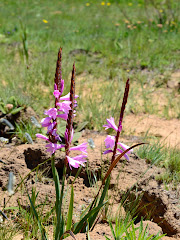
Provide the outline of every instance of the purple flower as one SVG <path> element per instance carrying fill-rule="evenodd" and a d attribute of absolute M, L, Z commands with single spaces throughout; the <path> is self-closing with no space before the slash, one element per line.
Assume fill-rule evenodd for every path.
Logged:
<path fill-rule="evenodd" d="M 74 157 L 72 157 L 66 156 L 69 164 L 70 169 L 72 169 L 72 167 L 77 168 L 81 165 L 84 166 L 84 164 L 82 163 L 86 162 L 86 160 L 87 156 L 85 155 L 78 155 Z"/>
<path fill-rule="evenodd" d="M 41 134 L 36 134 L 36 137 L 39 138 L 43 139 L 47 141 L 49 141 L 49 138 Z"/>
<path fill-rule="evenodd" d="M 71 143 L 73 138 L 74 130 L 72 127 L 71 136 L 69 142 L 70 145 Z M 65 134 L 65 138 L 68 142 L 68 130 L 66 129 Z"/>
<path fill-rule="evenodd" d="M 114 146 L 115 142 L 115 136 L 108 135 L 105 140 L 105 142 L 104 140 L 106 148 L 111 148 L 111 150 Z"/>
<path fill-rule="evenodd" d="M 83 153 L 87 154 L 87 143 L 83 143 L 77 146 L 73 147 L 72 147 L 69 149 L 70 151 L 75 150 L 81 151 Z"/>
<path fill-rule="evenodd" d="M 68 114 L 66 113 L 64 114 L 59 114 L 56 116 L 65 120 L 67 120 L 68 116 Z"/>
<path fill-rule="evenodd" d="M 50 142 L 50 143 L 46 145 L 47 151 L 52 155 L 54 152 L 55 154 L 55 151 L 59 149 L 64 147 L 64 145 L 60 144 L 58 144 Z"/>
<path fill-rule="evenodd" d="M 130 147 L 124 144 L 125 143 L 118 142 L 118 146 L 119 145 L 125 150 L 129 148 Z M 127 154 L 129 154 L 133 152 L 133 149 L 132 149 L 128 151 Z"/>
<path fill-rule="evenodd" d="M 49 134 L 50 132 L 51 134 L 56 125 L 56 122 L 52 122 L 51 124 L 50 122 L 47 128 L 48 129 L 47 133 Z"/>
<path fill-rule="evenodd" d="M 63 112 L 68 114 L 69 112 L 70 109 L 71 111 L 70 103 L 71 105 L 71 101 L 62 101 L 64 102 L 59 102 L 58 101 L 57 106 L 59 106 L 58 112 L 59 111 L 63 111 Z"/>
<path fill-rule="evenodd" d="M 50 108 L 50 109 L 44 112 L 44 114 L 49 116 L 51 118 L 55 120 L 57 117 L 57 109 L 55 108 Z"/>
<path fill-rule="evenodd" d="M 61 80 L 61 87 L 60 92 L 57 88 L 56 82 L 54 85 L 54 89 L 53 96 L 54 94 L 55 98 L 59 98 L 62 94 L 64 90 L 64 80 Z"/>
<path fill-rule="evenodd" d="M 48 127 L 50 123 L 51 119 L 50 117 L 45 117 L 47 118 L 43 118 L 41 121 L 42 128 L 43 127 Z"/>
<path fill-rule="evenodd" d="M 112 148 L 113 150 L 115 143 L 115 136 L 108 135 L 105 140 L 105 144 L 106 148 L 110 148 L 110 149 L 103 152 L 103 154 L 107 154 L 113 152 Z M 124 150 L 117 148 L 117 152 L 118 150 L 120 153 L 124 153 L 122 152 L 130 147 L 120 142 L 118 142 L 118 146 L 119 144 Z M 124 156 L 128 161 L 129 159 L 129 158 L 127 154 L 133 153 L 132 152 L 132 150 L 128 151 Z M 118 154 L 119 153 L 115 154 L 118 155 Z"/>
<path fill-rule="evenodd" d="M 62 94 L 58 91 L 60 90 L 54 90 L 53 95 L 56 96 L 54 97 L 58 99 L 61 95 Z"/>
<path fill-rule="evenodd" d="M 60 100 L 65 100 L 70 101 L 70 93 L 68 93 L 68 94 L 62 97 L 60 97 Z M 75 99 L 79 97 L 78 95 L 75 95 Z M 76 104 L 76 101 L 75 102 Z"/>
<path fill-rule="evenodd" d="M 106 120 L 108 124 L 103 125 L 104 128 L 105 126 L 105 130 L 110 129 L 108 128 L 112 128 L 117 132 L 118 131 L 118 127 L 116 125 L 114 121 L 114 119 L 112 116 L 110 119 L 106 119 Z M 120 131 L 122 128 L 121 126 L 121 128 Z"/>

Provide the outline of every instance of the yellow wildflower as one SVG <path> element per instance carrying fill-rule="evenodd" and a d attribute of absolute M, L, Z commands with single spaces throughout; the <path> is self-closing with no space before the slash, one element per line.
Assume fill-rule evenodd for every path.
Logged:
<path fill-rule="evenodd" d="M 101 1 L 101 5 L 104 6 L 105 4 L 104 0 L 102 3 Z"/>
<path fill-rule="evenodd" d="M 44 23 L 48 23 L 48 21 L 44 19 L 43 20 Z"/>
<path fill-rule="evenodd" d="M 112 4 L 109 2 L 108 1 L 107 6 L 110 6 Z"/>
<path fill-rule="evenodd" d="M 128 3 L 128 6 L 132 6 L 133 4 L 132 3 Z"/>
<path fill-rule="evenodd" d="M 128 69 L 125 71 L 130 72 L 130 70 Z"/>
<path fill-rule="evenodd" d="M 86 3 L 86 6 L 90 6 L 90 3 Z"/>
<path fill-rule="evenodd" d="M 158 11 L 161 13 L 163 13 L 163 10 L 161 9 Z"/>

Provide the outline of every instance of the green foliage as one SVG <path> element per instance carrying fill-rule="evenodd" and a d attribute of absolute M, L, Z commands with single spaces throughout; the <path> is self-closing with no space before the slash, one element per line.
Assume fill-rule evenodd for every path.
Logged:
<path fill-rule="evenodd" d="M 147 230 L 147 224 L 144 230 L 143 225 L 143 221 L 141 218 L 140 226 L 138 227 L 135 225 L 134 224 L 135 219 L 131 220 L 129 212 L 124 219 L 120 218 L 122 219 L 116 220 L 116 223 L 115 228 L 114 230 L 111 222 L 109 223 L 113 237 L 114 240 L 138 240 L 157 240 L 163 237 L 165 235 L 161 235 L 161 237 L 158 233 L 156 236 L 152 235 L 151 236 Z M 109 240 L 111 239 L 106 236 L 106 239 Z"/>
<path fill-rule="evenodd" d="M 162 143 L 161 143 L 157 140 L 150 144 L 142 146 L 137 150 L 137 153 L 140 158 L 145 159 L 149 163 L 158 165 L 166 168 L 166 173 L 162 174 L 159 176 L 157 176 L 157 180 L 162 180 L 166 183 L 168 183 L 172 181 L 176 186 L 180 180 L 180 153 L 179 149 L 175 148 L 169 148 Z"/>
<path fill-rule="evenodd" d="M 3 114 L 7 115 L 5 114 L 10 114 L 14 115 L 18 113 L 25 108 L 24 106 L 20 106 L 20 105 L 17 99 L 13 96 L 9 97 L 11 98 L 8 98 L 5 102 L 4 99 L 0 98 L 0 110 Z"/>
<path fill-rule="evenodd" d="M 25 123 L 21 121 L 18 125 L 17 123 L 15 124 L 16 128 L 14 134 L 20 139 L 21 143 L 28 143 L 32 144 L 36 137 L 35 135 L 37 132 L 37 127 L 33 125 L 31 124 L 33 123 L 27 122 L 29 123 Z M 40 131 L 39 128 L 38 131 Z"/>
<path fill-rule="evenodd" d="M 100 130 L 102 121 L 104 124 L 106 116 L 105 112 L 116 112 L 116 106 L 120 91 L 125 79 L 130 77 L 134 88 L 129 103 L 129 110 L 135 113 L 139 112 L 158 113 L 156 103 L 151 103 L 152 108 L 147 106 L 137 106 L 135 96 L 145 101 L 144 94 L 149 100 L 149 93 L 146 88 L 142 97 L 140 82 L 144 79 L 144 85 L 149 83 L 151 88 L 152 78 L 155 82 L 153 86 L 154 91 L 161 86 L 166 93 L 166 85 L 165 76 L 175 71 L 179 66 L 179 58 L 178 13 L 179 7 L 178 0 L 162 2 L 156 0 L 152 1 L 131 1 L 132 5 L 125 1 L 111 1 L 111 6 L 102 6 L 101 1 L 91 2 L 87 7 L 85 2 L 79 0 L 73 1 L 37 1 L 24 2 L 8 0 L 0 2 L 0 21 L 3 26 L 0 31 L 0 40 L 4 41 L 0 46 L 0 73 L 2 77 L 2 83 L 0 87 L 1 94 L 4 101 L 12 95 L 16 96 L 21 102 L 30 104 L 39 113 L 50 106 L 52 86 L 51 81 L 54 77 L 54 64 L 56 57 L 56 53 L 60 43 L 63 48 L 63 74 L 65 81 L 68 81 L 71 69 L 70 58 L 75 60 L 77 68 L 77 94 L 81 95 L 80 113 L 78 117 L 81 122 L 88 121 L 88 127 Z M 178 117 L 180 112 L 174 109 L 173 116 L 168 116 L 167 110 L 161 114 L 165 117 Z M 175 98 L 175 93 L 170 93 L 170 99 Z M 69 91 L 69 86 L 65 86 L 65 93 Z M 16 16 L 21 16 L 20 24 Z M 28 66 L 24 59 L 28 57 Z M 177 102 L 178 107 L 178 98 L 172 102 Z M 159 76 L 163 77 L 160 82 Z M 48 22 L 43 22 L 44 18 Z M 8 67 L 8 71 L 3 70 Z M 23 60 L 21 56 L 23 52 Z"/>

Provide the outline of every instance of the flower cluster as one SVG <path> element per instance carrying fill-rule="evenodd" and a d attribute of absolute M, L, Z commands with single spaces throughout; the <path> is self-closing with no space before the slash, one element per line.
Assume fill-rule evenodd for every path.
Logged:
<path fill-rule="evenodd" d="M 109 150 L 104 151 L 103 155 L 104 154 L 107 154 L 113 152 L 113 149 L 115 145 L 115 141 L 116 137 L 114 136 L 108 135 L 105 140 L 105 145 L 107 149 L 110 148 Z M 109 118 L 111 119 L 107 119 L 107 124 L 103 125 L 104 128 L 105 126 L 105 130 L 109 129 L 110 128 L 114 129 L 117 133 L 118 130 L 119 132 L 122 130 L 122 126 L 120 123 L 119 128 L 119 130 L 115 123 L 113 117 Z M 123 150 L 125 150 L 129 148 L 128 146 L 120 142 L 118 142 L 118 145 L 122 148 L 117 148 L 118 153 L 116 154 L 123 153 Z M 132 150 L 131 150 L 127 152 L 127 154 L 124 154 L 125 157 L 128 161 L 129 159 L 128 154 L 132 152 Z"/>
<path fill-rule="evenodd" d="M 78 146 L 73 147 L 69 148 L 73 138 L 73 132 L 74 132 L 72 127 L 71 125 L 71 130 L 70 139 L 67 135 L 67 134 L 69 130 L 70 129 L 66 128 L 65 137 L 66 143 L 62 145 L 62 141 L 60 137 L 57 132 L 57 122 L 58 118 L 60 118 L 66 121 L 67 121 L 70 115 L 71 115 L 72 119 L 75 115 L 74 107 L 78 106 L 77 105 L 76 99 L 78 96 L 74 94 L 73 99 L 75 100 L 69 100 L 72 99 L 69 92 L 66 96 L 61 97 L 64 89 L 64 80 L 61 79 L 61 51 L 58 56 L 57 69 L 57 78 L 55 74 L 55 79 L 54 90 L 53 94 L 55 98 L 55 107 L 48 110 L 43 113 L 47 116 L 41 120 L 41 123 L 42 127 L 46 127 L 47 129 L 47 136 L 45 136 L 41 134 L 36 134 L 36 137 L 40 138 L 48 142 L 48 144 L 46 144 L 47 151 L 52 155 L 54 154 L 56 150 L 63 148 L 63 146 L 66 150 L 68 145 L 68 153 L 66 153 L 66 157 L 67 161 L 69 164 L 70 168 L 74 167 L 77 168 L 81 165 L 85 165 L 82 163 L 86 162 L 87 154 L 87 143 L 84 143 Z M 77 150 L 82 152 L 83 153 L 79 155 L 74 157 L 73 158 L 69 156 L 69 152 L 73 150 Z M 76 68 L 73 65 L 74 69 Z"/>

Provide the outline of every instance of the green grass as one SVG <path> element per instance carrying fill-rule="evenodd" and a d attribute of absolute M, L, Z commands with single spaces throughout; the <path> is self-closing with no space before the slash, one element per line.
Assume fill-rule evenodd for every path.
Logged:
<path fill-rule="evenodd" d="M 129 110 L 137 113 L 142 112 L 160 114 L 166 117 L 179 117 L 179 109 L 175 109 L 173 115 L 169 115 L 170 106 L 161 112 L 156 108 L 157 103 L 151 103 L 149 108 L 150 96 L 152 77 L 155 81 L 153 88 L 155 93 L 157 88 L 163 88 L 167 81 L 167 75 L 179 68 L 179 47 L 180 42 L 178 32 L 178 1 L 173 1 L 171 10 L 166 3 L 155 7 L 144 1 L 131 1 L 132 5 L 125 1 L 110 1 L 111 6 L 101 5 L 101 1 L 89 1 L 90 5 L 86 7 L 86 2 L 78 0 L 74 1 L 23 1 L 19 0 L 15 2 L 10 0 L 0 2 L 0 27 L 0 73 L 2 81 L 0 88 L 4 100 L 11 95 L 16 96 L 19 101 L 30 105 L 41 115 L 42 110 L 50 106 L 53 100 L 51 94 L 58 48 L 63 46 L 63 75 L 66 83 L 65 93 L 69 91 L 70 72 L 74 61 L 76 62 L 77 76 L 77 93 L 83 95 L 79 108 L 79 117 L 80 121 L 88 119 L 90 128 L 100 129 L 108 113 L 116 112 L 117 100 L 121 97 L 119 92 L 127 78 L 130 77 L 132 88 Z M 133 103 L 136 99 L 137 92 L 143 103 L 138 107 Z M 100 90 L 93 93 L 87 90 L 87 84 L 91 90 L 94 85 Z M 171 93 L 170 98 L 174 97 L 177 107 L 179 102 L 175 97 L 175 93 Z M 157 26 L 162 22 L 162 28 Z M 139 91 L 143 87 L 143 94 Z M 49 22 L 44 23 L 43 19 Z M 85 96 L 82 94 L 85 89 Z"/>
<path fill-rule="evenodd" d="M 180 181 L 180 150 L 177 148 L 169 148 L 162 143 L 160 143 L 156 140 L 150 144 L 139 148 L 137 151 L 138 156 L 143 159 L 146 159 L 147 163 L 155 164 L 162 167 L 166 169 L 166 171 L 158 176 L 157 175 L 157 180 L 159 181 L 163 181 L 165 184 L 172 183 L 174 184 L 174 186 L 178 185 Z"/>

